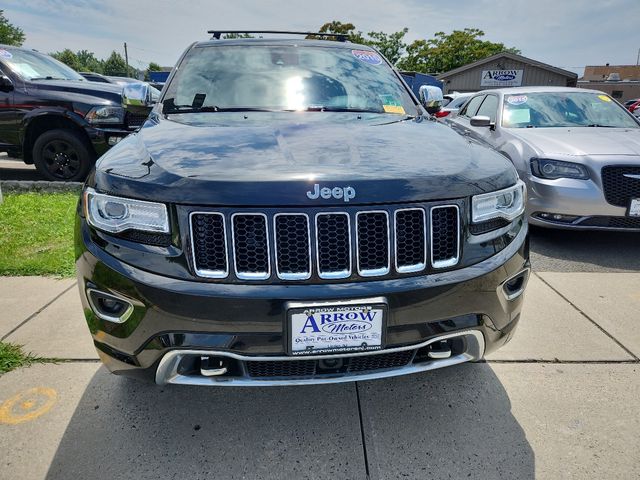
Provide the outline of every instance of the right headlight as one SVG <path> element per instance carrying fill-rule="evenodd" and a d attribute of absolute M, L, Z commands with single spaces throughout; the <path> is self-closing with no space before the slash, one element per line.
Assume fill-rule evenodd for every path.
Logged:
<path fill-rule="evenodd" d="M 525 208 L 526 188 L 523 181 L 519 180 L 514 186 L 501 190 L 484 194 L 477 195 L 472 197 L 472 223 L 478 223 L 497 218 L 502 218 L 509 221 L 512 221 L 523 213 Z"/>
<path fill-rule="evenodd" d="M 87 221 L 96 228 L 111 233 L 119 233 L 129 229 L 149 232 L 170 233 L 168 215 L 166 205 L 158 203 L 131 199 L 102 194 L 88 188 L 84 193 L 84 205 Z"/>
<path fill-rule="evenodd" d="M 580 179 L 584 180 L 589 179 L 589 173 L 585 166 L 577 163 L 563 161 L 550 159 L 536 158 L 531 158 L 531 168 L 533 175 L 540 178 L 551 179 L 567 178 Z"/>

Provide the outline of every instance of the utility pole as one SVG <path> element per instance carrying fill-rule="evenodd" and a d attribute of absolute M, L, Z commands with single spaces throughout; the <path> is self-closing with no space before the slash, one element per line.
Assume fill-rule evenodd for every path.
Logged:
<path fill-rule="evenodd" d="M 640 65 L 640 47 L 638 50 L 637 61 L 636 65 Z"/>
<path fill-rule="evenodd" d="M 124 44 L 125 59 L 126 65 L 126 76 L 129 77 L 129 66 L 128 57 L 127 44 L 125 41 Z"/>

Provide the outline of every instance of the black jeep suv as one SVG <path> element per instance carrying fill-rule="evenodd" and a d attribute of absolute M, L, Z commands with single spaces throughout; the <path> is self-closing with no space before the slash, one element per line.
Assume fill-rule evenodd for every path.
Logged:
<path fill-rule="evenodd" d="M 367 46 L 323 40 L 229 39 L 195 43 L 183 54 L 145 125 L 102 156 L 86 183 L 76 222 L 77 273 L 85 315 L 100 357 L 112 372 L 153 379 L 159 384 L 260 385 L 336 382 L 407 374 L 476 360 L 508 341 L 518 322 L 529 271 L 524 187 L 509 160 L 462 137 L 428 117 L 399 75 L 379 53 Z"/>
<path fill-rule="evenodd" d="M 73 70 L 49 56 L 27 49 L 0 45 L 0 150 L 23 159 L 25 163 L 34 164 L 42 175 L 49 180 L 72 181 L 83 181 L 93 166 L 96 159 L 122 138 L 141 125 L 146 116 L 126 114 L 122 106 L 122 86 L 89 82 Z"/>

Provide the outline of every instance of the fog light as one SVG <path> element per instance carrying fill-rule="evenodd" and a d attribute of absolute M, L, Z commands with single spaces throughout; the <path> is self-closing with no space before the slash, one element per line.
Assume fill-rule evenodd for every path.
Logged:
<path fill-rule="evenodd" d="M 111 294 L 93 289 L 87 289 L 87 297 L 93 311 L 100 319 L 115 323 L 123 323 L 128 319 L 133 311 L 133 304 L 124 299 Z"/>
<path fill-rule="evenodd" d="M 555 222 L 562 223 L 572 223 L 581 217 L 574 215 L 568 215 L 555 213 L 541 212 L 537 212 L 532 216 L 542 219 Z"/>

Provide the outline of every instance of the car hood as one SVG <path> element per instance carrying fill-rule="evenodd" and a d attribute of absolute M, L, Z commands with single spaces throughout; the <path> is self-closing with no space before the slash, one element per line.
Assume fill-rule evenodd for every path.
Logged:
<path fill-rule="evenodd" d="M 362 116 L 317 112 L 311 113 L 271 115 L 267 114 L 205 114 L 216 120 L 197 122 L 197 115 L 188 123 L 153 117 L 138 133 L 131 135 L 109 151 L 97 164 L 94 182 L 98 189 L 136 197 L 190 204 L 217 205 L 344 205 L 344 199 L 307 197 L 315 188 L 352 186 L 357 194 L 349 204 L 431 200 L 463 197 L 506 187 L 516 182 L 517 174 L 511 164 L 497 153 L 470 142 L 446 127 L 431 121 L 391 120 L 389 115 Z"/>
<path fill-rule="evenodd" d="M 576 128 L 550 128 L 510 129 L 510 133 L 524 141 L 537 150 L 539 155 L 564 155 L 587 156 L 605 155 L 612 156 L 640 156 L 640 129 L 593 127 L 580 127 Z"/>
<path fill-rule="evenodd" d="M 79 98 L 86 103 L 91 103 L 102 104 L 106 100 L 112 103 L 121 104 L 122 85 L 84 81 L 64 80 L 60 81 L 56 80 L 41 80 L 30 82 L 29 87 L 35 88 L 42 92 L 49 92 L 49 95 L 54 95 L 73 100 Z M 90 101 L 95 98 L 95 102 Z"/>

